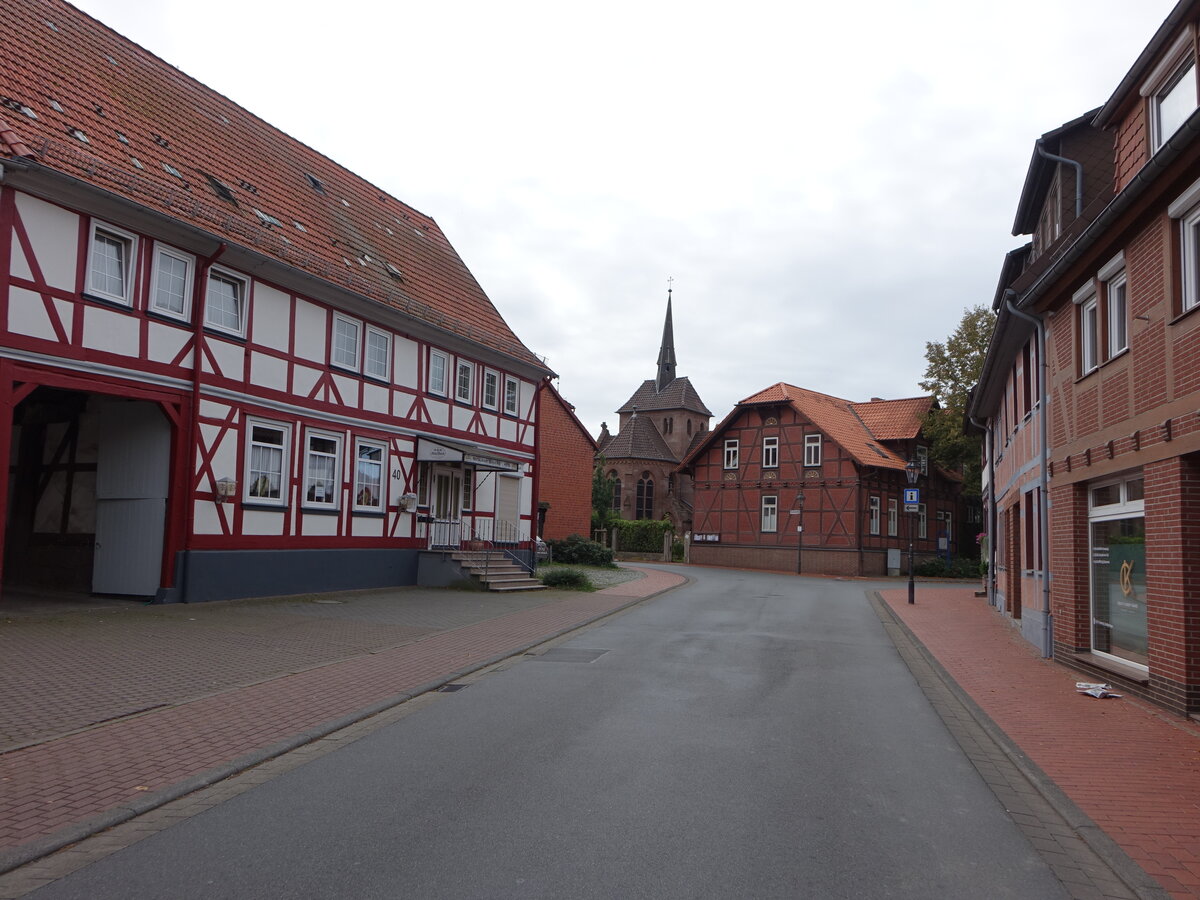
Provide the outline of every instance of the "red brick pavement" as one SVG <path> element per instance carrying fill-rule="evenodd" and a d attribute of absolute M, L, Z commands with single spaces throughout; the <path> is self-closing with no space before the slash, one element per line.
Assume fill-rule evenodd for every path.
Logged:
<path fill-rule="evenodd" d="M 0 854 L 31 843 L 47 847 L 58 831 L 121 808 L 181 782 L 346 717 L 498 659 L 683 582 L 684 576 L 666 571 L 645 569 L 641 579 L 435 634 L 411 644 L 293 674 L 107 724 L 0 755 Z"/>
<path fill-rule="evenodd" d="M 906 590 L 887 590 L 880 594 L 921 642 L 980 707 L 1057 786 L 1175 898 L 1200 898 L 1200 728 L 1130 698 L 1099 700 L 1075 693 L 1075 681 L 1087 679 L 1053 662 L 1041 659 L 1008 623 L 968 588 L 920 586 L 914 606 L 908 606 Z"/>

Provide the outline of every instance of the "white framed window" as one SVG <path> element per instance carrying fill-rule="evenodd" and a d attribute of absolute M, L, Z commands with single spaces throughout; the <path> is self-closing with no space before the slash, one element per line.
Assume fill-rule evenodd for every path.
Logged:
<path fill-rule="evenodd" d="M 1107 337 L 1108 358 L 1112 358 L 1128 349 L 1128 282 L 1126 273 L 1122 270 L 1105 282 Z"/>
<path fill-rule="evenodd" d="M 1181 217 L 1180 223 L 1182 276 L 1181 285 L 1182 312 L 1193 308 L 1200 304 L 1200 205 Z"/>
<path fill-rule="evenodd" d="M 822 436 L 819 434 L 806 434 L 804 437 L 804 466 L 809 467 L 821 466 L 822 448 Z"/>
<path fill-rule="evenodd" d="M 763 447 L 762 468 L 778 468 L 778 453 L 779 437 L 764 437 L 763 442 Z"/>
<path fill-rule="evenodd" d="M 473 503 L 475 484 L 475 469 L 468 467 L 464 467 L 462 481 L 462 491 L 461 510 L 464 512 L 470 512 L 473 508 Z"/>
<path fill-rule="evenodd" d="M 342 437 L 336 434 L 316 431 L 306 431 L 304 482 L 303 488 L 304 506 L 337 510 L 340 478 L 340 460 Z"/>
<path fill-rule="evenodd" d="M 505 376 L 504 383 L 504 412 L 514 416 L 519 414 L 519 384 L 516 379 Z"/>
<path fill-rule="evenodd" d="M 1079 369 L 1079 375 L 1085 375 L 1098 367 L 1099 333 L 1098 335 L 1099 317 L 1097 299 L 1094 290 L 1090 290 L 1078 299 Z"/>
<path fill-rule="evenodd" d="M 881 500 L 879 496 L 868 496 L 868 525 L 869 535 L 880 535 L 881 517 Z"/>
<path fill-rule="evenodd" d="M 428 377 L 428 390 L 432 393 L 446 396 L 447 390 L 448 358 L 446 354 L 437 350 L 430 350 Z"/>
<path fill-rule="evenodd" d="M 385 381 L 391 381 L 391 357 L 390 334 L 386 332 L 368 325 L 365 330 L 364 375 Z"/>
<path fill-rule="evenodd" d="M 777 496 L 763 496 L 761 502 L 761 531 L 765 533 L 773 533 L 777 531 L 778 513 L 778 500 Z"/>
<path fill-rule="evenodd" d="M 723 468 L 727 470 L 737 469 L 739 464 L 739 451 L 740 447 L 738 439 L 726 439 L 724 443 L 724 459 Z"/>
<path fill-rule="evenodd" d="M 1144 478 L 1141 472 L 1129 472 L 1113 480 L 1089 483 L 1088 488 L 1089 511 L 1090 609 L 1092 624 L 1092 651 L 1148 670 L 1146 548 Z"/>
<path fill-rule="evenodd" d="M 150 310 L 156 313 L 186 321 L 190 318 L 191 310 L 193 275 L 195 260 L 192 256 L 163 245 L 156 245 L 151 281 Z"/>
<path fill-rule="evenodd" d="M 245 334 L 248 280 L 244 277 L 225 269 L 214 267 L 208 271 L 205 307 L 205 323 L 209 327 L 241 337 Z"/>
<path fill-rule="evenodd" d="M 925 503 L 919 503 L 917 514 L 917 537 L 921 539 L 927 538 L 927 508 Z"/>
<path fill-rule="evenodd" d="M 473 390 L 474 364 L 463 360 L 459 360 L 456 367 L 455 390 L 455 400 L 468 404 L 472 402 Z"/>
<path fill-rule="evenodd" d="M 359 368 L 359 355 L 362 326 L 360 322 L 354 319 L 335 313 L 333 323 L 331 359 L 331 365 L 357 372 Z"/>
<path fill-rule="evenodd" d="M 136 258 L 137 239 L 134 235 L 103 223 L 92 222 L 89 247 L 87 289 L 88 293 L 102 299 L 129 306 L 133 300 L 134 263 Z"/>
<path fill-rule="evenodd" d="M 355 456 L 354 510 L 365 512 L 382 512 L 386 503 L 384 469 L 387 453 L 385 444 L 361 439 L 355 442 Z"/>
<path fill-rule="evenodd" d="M 1152 77 L 1158 76 L 1157 85 L 1150 93 L 1151 149 L 1154 153 L 1163 146 L 1197 107 L 1197 88 L 1194 56 L 1186 55 L 1180 61 L 1171 53 L 1163 60 L 1173 65 L 1164 73 L 1156 72 Z M 1148 85 L 1157 82 L 1151 80 Z"/>
<path fill-rule="evenodd" d="M 898 532 L 898 501 L 894 498 L 889 498 L 887 509 L 887 532 L 888 536 L 897 536 Z"/>
<path fill-rule="evenodd" d="M 429 462 L 421 462 L 418 464 L 417 477 L 417 507 L 426 509 L 429 505 L 429 492 L 431 467 Z"/>
<path fill-rule="evenodd" d="M 499 396 L 499 376 L 497 372 L 490 370 L 485 370 L 483 377 L 483 389 L 482 406 L 488 409 L 495 410 L 498 408 Z"/>
<path fill-rule="evenodd" d="M 914 448 L 915 457 L 918 463 L 921 475 L 928 476 L 928 447 L 919 445 Z"/>
<path fill-rule="evenodd" d="M 289 426 L 247 417 L 247 433 L 246 457 L 243 500 L 251 503 L 284 506 L 287 501 L 286 479 L 291 430 Z"/>

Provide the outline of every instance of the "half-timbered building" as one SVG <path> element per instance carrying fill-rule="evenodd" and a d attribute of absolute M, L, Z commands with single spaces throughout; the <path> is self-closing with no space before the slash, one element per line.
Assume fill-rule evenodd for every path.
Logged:
<path fill-rule="evenodd" d="M 696 511 L 689 558 L 695 563 L 820 574 L 881 575 L 901 567 L 896 551 L 907 549 L 910 536 L 917 559 L 960 550 L 955 526 L 960 520 L 961 480 L 932 466 L 920 427 L 934 400 L 930 397 L 856 403 L 780 382 L 741 401 L 683 461 L 681 468 L 693 478 Z M 905 467 L 910 458 L 921 466 L 919 508 L 906 516 L 902 492 L 908 485 Z"/>
<path fill-rule="evenodd" d="M 283 133 L 67 4 L 50 0 L 30 0 L 0 8 L 0 452 L 4 590 L 31 585 L 183 601 L 415 583 L 424 548 L 457 544 L 466 534 L 524 548 L 533 522 L 538 383 L 550 373 L 512 332 L 433 220 Z"/>
<path fill-rule="evenodd" d="M 1082 672 L 1088 681 L 1108 681 L 1184 715 L 1200 712 L 1200 569 L 1194 564 L 1200 549 L 1200 265 L 1200 84 L 1197 78 L 1200 1 L 1180 0 L 1100 109 L 1060 133 L 1088 136 L 1034 156 L 1013 234 L 1032 235 L 1032 243 L 1006 259 L 996 303 L 1000 316 L 970 413 L 989 430 L 993 561 L 1001 576 L 993 587 L 993 599 L 1046 654 Z M 1063 192 L 1066 208 L 1054 191 L 1028 192 L 1036 184 L 1077 186 Z M 1104 153 L 1088 152 L 1099 134 Z"/>

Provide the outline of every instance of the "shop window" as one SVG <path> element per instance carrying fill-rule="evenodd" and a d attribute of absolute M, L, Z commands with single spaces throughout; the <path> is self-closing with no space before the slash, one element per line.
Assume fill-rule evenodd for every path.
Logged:
<path fill-rule="evenodd" d="M 1145 538 L 1143 482 L 1139 475 L 1089 487 L 1089 537 L 1090 591 L 1093 651 L 1142 667 L 1148 665 L 1148 649 L 1145 566 Z"/>

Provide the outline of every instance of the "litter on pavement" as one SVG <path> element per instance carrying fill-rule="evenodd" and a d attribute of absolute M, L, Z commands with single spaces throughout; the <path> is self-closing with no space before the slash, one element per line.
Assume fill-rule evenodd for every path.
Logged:
<path fill-rule="evenodd" d="M 1089 695 L 1098 699 L 1113 698 L 1119 698 L 1123 695 L 1113 692 L 1110 685 L 1102 683 L 1093 683 L 1077 682 L 1076 687 L 1077 693 Z"/>

